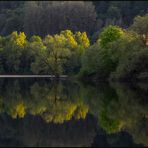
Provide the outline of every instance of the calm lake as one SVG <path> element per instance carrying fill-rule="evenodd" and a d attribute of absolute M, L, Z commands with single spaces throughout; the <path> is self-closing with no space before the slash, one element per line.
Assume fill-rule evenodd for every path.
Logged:
<path fill-rule="evenodd" d="M 66 80 L 54 81 L 47 78 L 0 78 L 0 146 L 59 146 L 80 146 L 121 146 L 148 146 L 148 84 L 141 84 L 113 83 L 107 84 L 109 83 L 90 84 L 82 82 Z"/>

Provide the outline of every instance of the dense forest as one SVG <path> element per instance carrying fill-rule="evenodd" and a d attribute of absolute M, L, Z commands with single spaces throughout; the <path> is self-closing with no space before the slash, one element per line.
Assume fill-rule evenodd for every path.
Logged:
<path fill-rule="evenodd" d="M 55 74 L 57 77 L 62 74 L 79 76 L 78 77 L 83 79 L 90 78 L 94 80 L 104 80 L 108 79 L 113 80 L 144 80 L 148 78 L 148 3 L 144 1 L 78 1 L 23 1 L 15 2 L 17 1 L 0 1 L 0 74 Z"/>

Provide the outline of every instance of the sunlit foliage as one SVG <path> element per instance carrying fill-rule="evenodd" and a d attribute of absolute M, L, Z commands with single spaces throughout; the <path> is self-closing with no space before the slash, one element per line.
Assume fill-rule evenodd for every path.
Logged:
<path fill-rule="evenodd" d="M 119 27 L 117 26 L 110 26 L 112 25 L 108 26 L 107 28 L 103 28 L 105 29 L 100 33 L 100 37 L 99 40 L 101 48 L 107 48 L 108 44 L 111 42 L 115 41 L 119 39 L 124 35 L 124 31 Z"/>

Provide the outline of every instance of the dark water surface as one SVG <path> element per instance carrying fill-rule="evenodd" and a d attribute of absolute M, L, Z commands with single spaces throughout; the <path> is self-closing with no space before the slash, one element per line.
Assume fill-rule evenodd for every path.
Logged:
<path fill-rule="evenodd" d="M 125 146 L 148 146 L 148 85 L 144 84 L 111 83 L 111 84 L 102 83 L 98 84 L 88 84 L 80 82 L 63 80 L 64 81 L 52 81 L 47 78 L 0 78 L 0 146 L 54 146 L 80 146 Z"/>

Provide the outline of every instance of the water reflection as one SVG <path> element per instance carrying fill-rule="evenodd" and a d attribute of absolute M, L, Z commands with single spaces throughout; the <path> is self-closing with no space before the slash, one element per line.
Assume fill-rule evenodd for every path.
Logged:
<path fill-rule="evenodd" d="M 98 133 L 103 132 L 106 137 L 103 142 L 107 145 L 111 145 L 117 142 L 110 142 L 120 137 L 121 133 L 126 132 L 131 135 L 135 143 L 145 145 L 143 146 L 148 146 L 148 140 L 147 142 L 148 134 L 148 102 L 147 98 L 148 94 L 148 88 L 146 84 L 120 84 L 118 83 L 106 84 L 91 85 L 80 82 L 62 81 L 51 81 L 47 79 L 15 79 L 5 79 L 0 79 L 0 122 L 1 126 L 6 128 L 0 130 L 0 138 L 5 133 L 10 136 L 18 136 L 22 138 L 23 143 L 19 145 L 25 145 L 32 146 L 44 144 L 48 146 L 54 146 L 55 142 L 60 144 L 55 146 L 70 146 L 97 145 L 99 138 L 98 138 Z M 60 135 L 55 135 L 60 137 L 61 142 L 56 142 L 58 138 L 53 136 L 53 140 L 51 140 L 49 144 L 47 137 L 52 136 L 51 131 L 48 134 L 48 128 L 52 128 L 53 133 L 58 133 L 55 131 L 59 131 Z M 16 133 L 21 130 L 21 126 L 23 128 L 23 136 Z M 70 130 L 68 135 L 64 135 L 62 130 Z M 6 130 L 7 128 L 11 128 L 11 132 Z M 76 138 L 80 142 L 76 143 Z M 57 130 L 59 126 L 61 130 Z M 122 142 L 125 138 L 121 138 Z M 122 145 L 126 146 L 126 142 Z M 76 132 L 78 133 L 73 137 Z M 19 126 L 15 125 L 19 123 Z M 32 133 L 31 130 L 35 130 Z M 24 123 L 21 125 L 20 122 Z M 63 140 L 68 136 L 67 139 Z M 65 140 L 68 142 L 64 143 Z"/>
<path fill-rule="evenodd" d="M 48 123 L 44 122 L 40 116 L 38 116 L 26 115 L 24 118 L 12 120 L 13 119 L 8 116 L 4 114 L 0 116 L 0 126 L 3 127 L 0 131 L 0 145 L 3 146 L 30 146 L 28 147 L 35 146 L 33 147 L 42 146 L 56 146 L 60 147 L 69 146 L 67 147 L 73 146 L 77 147 L 84 146 L 91 146 L 91 144 L 96 134 L 95 131 L 96 124 L 95 120 L 91 117 L 87 116 L 85 120 L 81 120 L 77 121 L 76 120 L 72 120 L 63 124 L 56 124 Z"/>
<path fill-rule="evenodd" d="M 73 95 L 73 94 L 78 93 L 70 90 L 75 86 L 71 86 L 71 88 L 70 89 L 66 89 L 65 85 L 61 82 L 55 83 L 57 82 L 51 82 L 51 80 L 48 84 L 46 81 L 36 82 L 29 84 L 27 88 L 23 88 L 22 85 L 23 84 L 27 83 L 27 81 L 24 81 L 20 79 L 21 80 L 16 80 L 4 82 L 2 85 L 7 84 L 7 85 L 2 87 L 1 92 L 1 112 L 5 112 L 11 116 L 13 118 L 17 118 L 17 117 L 21 118 L 25 116 L 27 114 L 35 115 L 39 115 L 47 122 L 62 123 L 71 119 L 74 117 L 75 119 L 85 118 L 88 111 L 88 106 L 80 99 L 79 98 L 75 99 L 72 97 L 78 97 Z"/>

